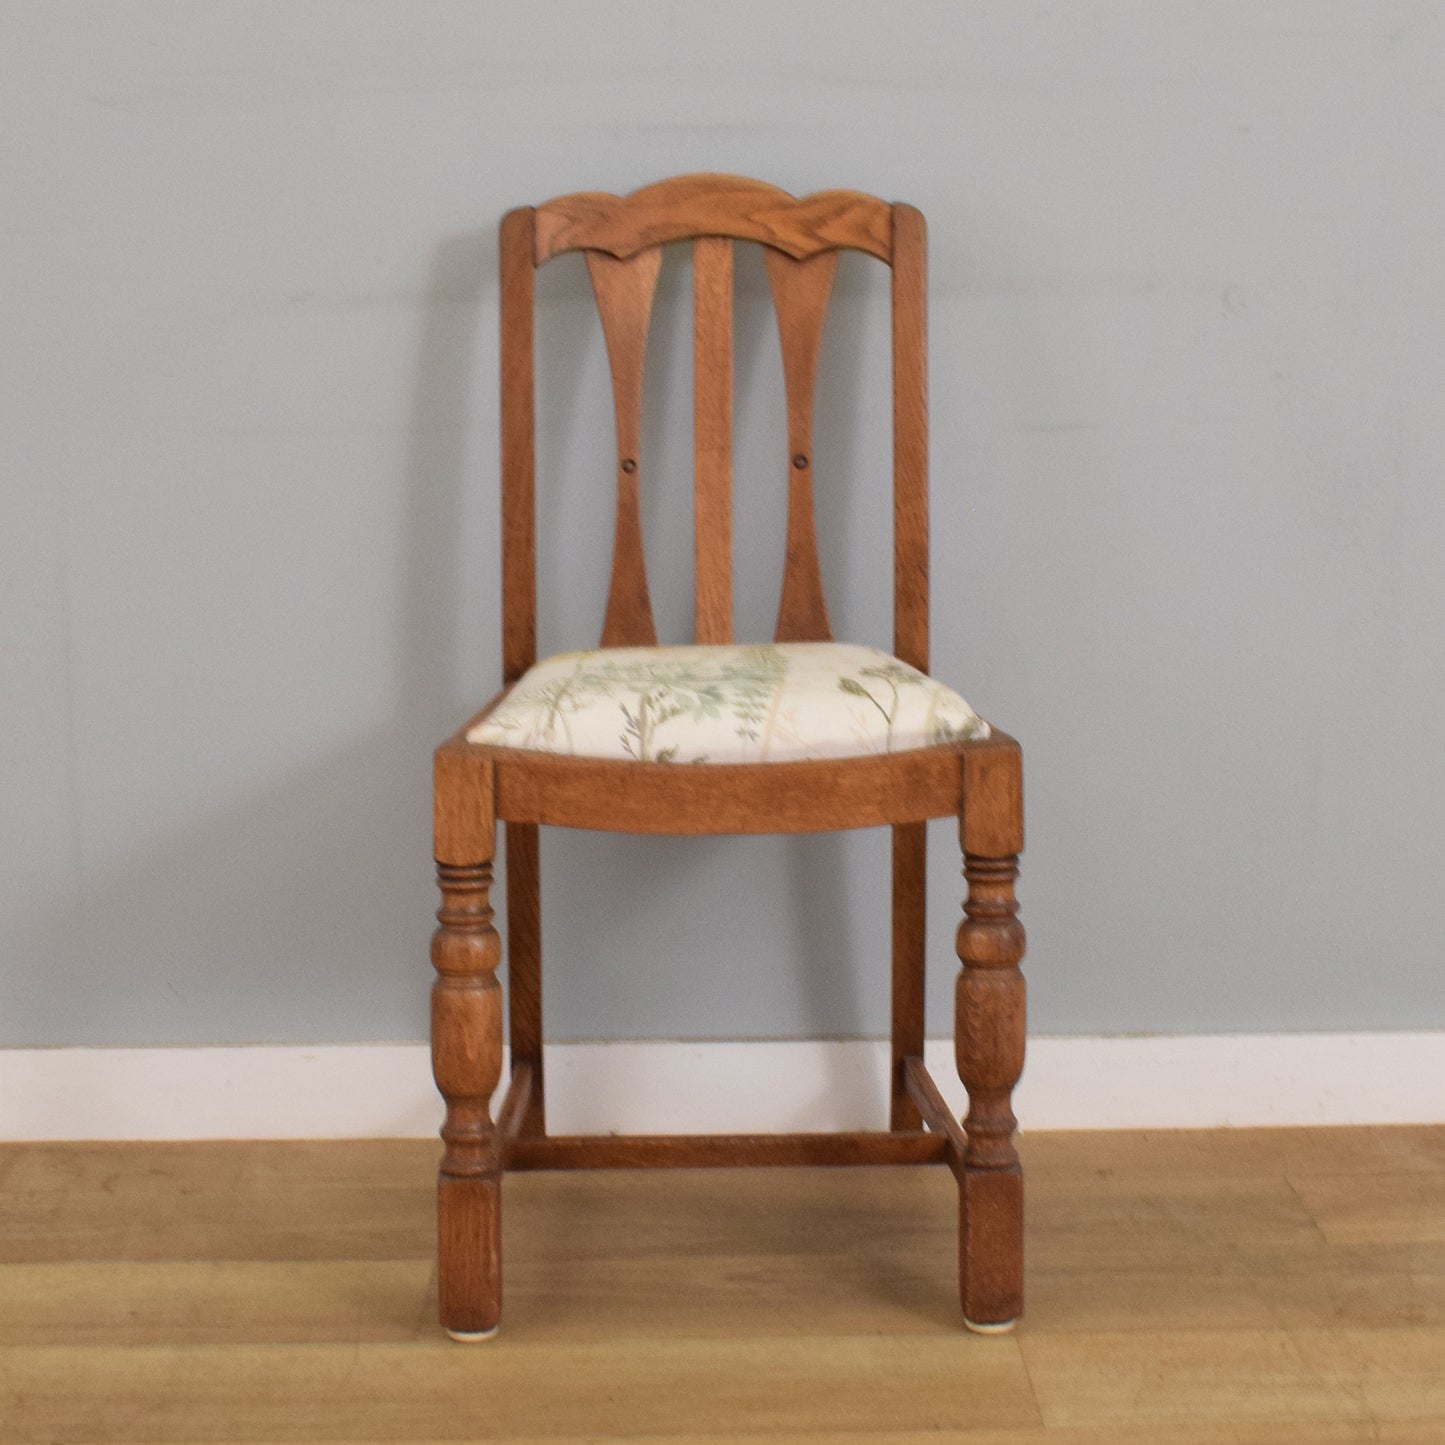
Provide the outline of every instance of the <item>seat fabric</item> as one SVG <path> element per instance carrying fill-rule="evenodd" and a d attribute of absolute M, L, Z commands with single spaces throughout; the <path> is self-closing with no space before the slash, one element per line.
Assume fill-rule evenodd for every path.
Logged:
<path fill-rule="evenodd" d="M 870 647 L 835 643 L 781 643 L 761 645 L 704 645 L 612 648 L 553 655 L 529 668 L 495 710 L 467 733 L 471 743 L 568 755 L 662 763 L 760 763 L 875 755 L 988 736 L 989 727 L 955 691 L 885 652 Z"/>

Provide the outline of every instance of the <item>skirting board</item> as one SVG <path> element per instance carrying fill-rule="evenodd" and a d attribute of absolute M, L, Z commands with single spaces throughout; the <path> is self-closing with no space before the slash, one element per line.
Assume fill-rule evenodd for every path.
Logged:
<path fill-rule="evenodd" d="M 424 1044 L 300 1046 L 0 1049 L 0 1140 L 413 1137 L 434 1135 L 442 1118 Z M 1030 1041 L 1027 1068 L 1014 1099 L 1022 1126 L 1031 1129 L 1175 1128 L 1445 1122 L 1445 1032 L 1037 1038 Z M 742 1132 L 885 1128 L 887 1049 L 882 1042 L 587 1042 L 549 1045 L 545 1057 L 549 1127 L 556 1132 L 621 1133 Z M 966 1108 L 948 1040 L 928 1043 L 927 1062 L 952 1109 Z"/>

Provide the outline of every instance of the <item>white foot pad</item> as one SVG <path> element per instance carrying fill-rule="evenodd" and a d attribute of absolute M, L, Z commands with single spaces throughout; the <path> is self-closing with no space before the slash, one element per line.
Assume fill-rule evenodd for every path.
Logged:
<path fill-rule="evenodd" d="M 972 1332 L 983 1335 L 996 1335 L 1010 1333 L 1015 1330 L 1017 1323 L 1016 1319 L 993 1323 L 986 1323 L 976 1322 L 965 1318 L 964 1323 L 967 1329 Z"/>
<path fill-rule="evenodd" d="M 493 1326 L 490 1330 L 475 1332 L 456 1331 L 448 1329 L 446 1333 L 452 1340 L 463 1343 L 475 1343 L 489 1340 L 495 1338 L 499 1331 L 499 1326 Z"/>

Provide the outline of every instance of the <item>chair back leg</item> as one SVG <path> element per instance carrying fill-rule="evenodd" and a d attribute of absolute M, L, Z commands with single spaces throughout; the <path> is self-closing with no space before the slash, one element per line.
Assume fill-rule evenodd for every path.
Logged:
<path fill-rule="evenodd" d="M 542 1040 L 541 941 L 539 831 L 537 824 L 507 823 L 506 828 L 507 889 L 507 990 L 512 1073 L 525 1063 L 531 1067 L 531 1087 L 528 1104 L 519 1127 L 519 1137 L 539 1137 L 546 1134 Z"/>
<path fill-rule="evenodd" d="M 895 825 L 892 830 L 892 994 L 890 1130 L 897 1132 L 922 1128 L 921 1112 L 908 1091 L 906 1059 L 923 1056 L 925 1029 L 926 822 Z"/>

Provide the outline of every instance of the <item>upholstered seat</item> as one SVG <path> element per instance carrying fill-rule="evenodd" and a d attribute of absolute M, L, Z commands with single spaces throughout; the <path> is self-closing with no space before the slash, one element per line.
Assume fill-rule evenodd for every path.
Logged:
<path fill-rule="evenodd" d="M 529 668 L 493 712 L 466 735 L 471 743 L 578 756 L 680 763 L 775 762 L 874 755 L 987 737 L 990 730 L 957 692 L 880 649 L 849 644 L 809 642 L 756 645 L 702 645 L 612 648 L 557 654 Z"/>

